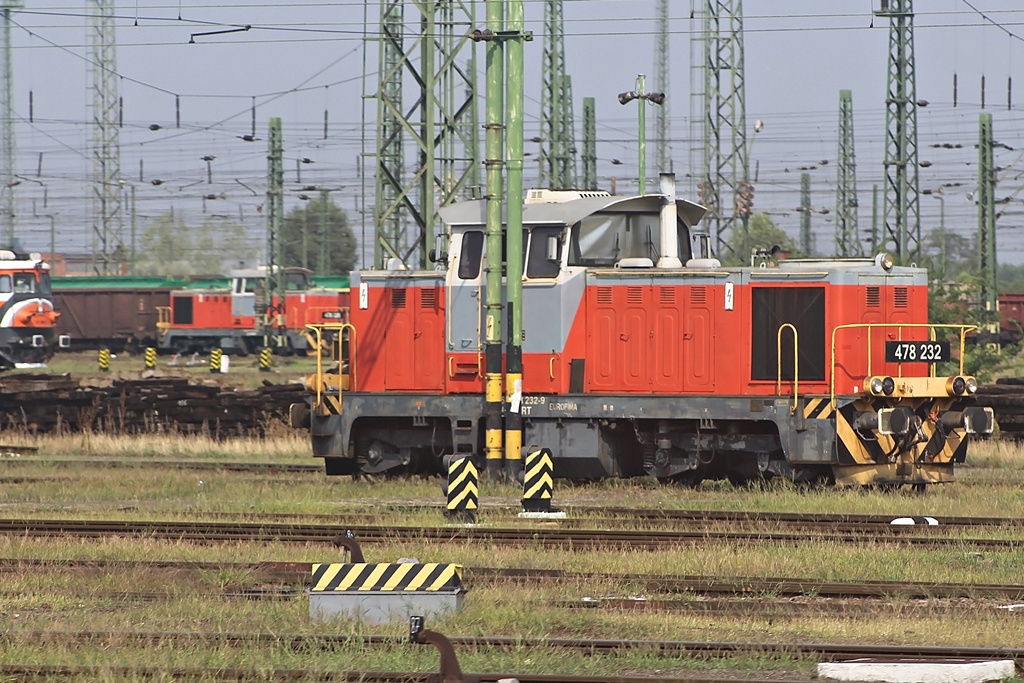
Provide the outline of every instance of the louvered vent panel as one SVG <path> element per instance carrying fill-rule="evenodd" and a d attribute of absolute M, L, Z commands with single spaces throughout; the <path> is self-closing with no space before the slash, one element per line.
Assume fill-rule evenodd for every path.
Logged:
<path fill-rule="evenodd" d="M 437 291 L 433 289 L 423 289 L 421 292 L 421 308 L 428 309 L 436 308 L 437 298 Z"/>
<path fill-rule="evenodd" d="M 867 289 L 866 303 L 867 307 L 879 307 L 881 304 L 880 287 L 876 286 L 869 286 Z"/>
<path fill-rule="evenodd" d="M 707 300 L 707 294 L 706 287 L 700 286 L 698 287 L 692 287 L 690 291 L 690 302 L 693 304 L 706 304 Z"/>
<path fill-rule="evenodd" d="M 612 289 L 609 287 L 597 287 L 597 303 L 604 305 L 612 305 Z"/>
<path fill-rule="evenodd" d="M 641 287 L 631 287 L 633 286 L 627 288 L 627 302 L 630 304 L 643 304 L 643 291 Z"/>
<path fill-rule="evenodd" d="M 392 308 L 398 309 L 406 307 L 406 298 L 407 292 L 403 289 L 391 289 L 391 300 Z"/>
<path fill-rule="evenodd" d="M 661 287 L 659 291 L 659 300 L 662 305 L 674 305 L 676 302 L 676 293 L 675 288 Z"/>
<path fill-rule="evenodd" d="M 909 293 L 907 288 L 903 287 L 896 287 L 894 290 L 894 304 L 896 308 L 907 308 L 909 303 Z"/>

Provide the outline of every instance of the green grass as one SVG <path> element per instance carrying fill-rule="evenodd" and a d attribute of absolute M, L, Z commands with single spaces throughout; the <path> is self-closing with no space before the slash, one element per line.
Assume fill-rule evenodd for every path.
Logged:
<path fill-rule="evenodd" d="M 478 567 L 543 568 L 633 576 L 637 579 L 580 579 L 554 584 L 484 584 L 471 588 L 463 612 L 427 625 L 450 635 L 701 640 L 954 644 L 988 647 L 1024 643 L 1024 621 L 991 601 L 912 602 L 915 609 L 897 597 L 875 602 L 877 609 L 823 610 L 781 617 L 769 611 L 745 615 L 570 609 L 556 601 L 643 594 L 650 598 L 700 600 L 698 594 L 661 595 L 644 590 L 643 575 L 681 575 L 968 583 L 1020 583 L 1024 549 L 979 552 L 968 544 L 929 549 L 810 540 L 789 546 L 767 542 L 731 543 L 709 540 L 650 551 L 588 550 L 534 547 L 505 548 L 484 542 L 418 541 L 363 544 L 369 561 L 392 561 L 401 556 Z M 222 443 L 194 437 L 113 438 L 105 435 L 19 438 L 15 441 L 41 449 L 31 458 L 0 457 L 0 475 L 43 478 L 0 487 L 0 516 L 202 520 L 227 511 L 252 517 L 280 513 L 307 515 L 312 523 L 331 520 L 344 530 L 347 514 L 376 514 L 380 524 L 441 526 L 441 510 L 415 510 L 417 504 L 442 504 L 440 479 L 360 480 L 316 474 L 261 474 L 153 469 L 105 469 L 83 464 L 60 468 L 44 462 L 47 457 L 186 459 L 249 462 L 313 462 L 305 437 L 284 431 L 269 439 Z M 234 569 L 194 572 L 140 568 L 87 569 L 59 564 L 61 560 L 197 561 L 230 564 L 268 561 L 323 562 L 341 558 L 334 546 L 267 542 L 200 544 L 142 538 L 44 539 L 2 536 L 0 558 L 52 558 L 54 565 L 5 571 L 0 616 L 9 632 L 34 630 L 322 633 L 380 633 L 405 636 L 407 624 L 371 628 L 346 620 L 324 625 L 310 623 L 305 596 L 283 601 L 228 600 L 219 595 L 225 586 L 257 586 L 258 575 Z M 923 495 L 847 489 L 807 489 L 786 484 L 742 490 L 710 481 L 695 489 L 663 487 L 648 479 L 579 485 L 556 483 L 555 505 L 565 508 L 592 506 L 908 515 L 1024 517 L 1024 457 L 1016 446 L 995 442 L 976 446 L 955 484 L 931 487 Z M 436 671 L 437 655 L 430 648 L 345 646 L 334 651 L 294 652 L 282 646 L 141 645 L 117 639 L 84 646 L 16 639 L 0 645 L 0 659 L 7 662 L 90 665 L 215 666 Z M 576 653 L 528 647 L 460 652 L 463 670 L 594 675 L 708 672 L 724 667 L 736 674 L 772 669 L 807 678 L 813 669 L 811 660 L 777 660 L 746 656 L 708 661 L 645 652 L 589 657 Z M 520 489 L 483 482 L 481 524 L 548 527 L 549 523 L 515 519 Z M 110 593 L 153 590 L 170 596 L 154 602 L 132 601 Z M 1019 529 L 957 531 L 965 536 L 1020 537 Z M 770 590 L 751 600 L 777 599 Z"/>

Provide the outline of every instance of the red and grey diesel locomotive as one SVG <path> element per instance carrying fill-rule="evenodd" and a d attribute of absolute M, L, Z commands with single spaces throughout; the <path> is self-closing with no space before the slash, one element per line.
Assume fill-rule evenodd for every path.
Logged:
<path fill-rule="evenodd" d="M 52 357 L 58 346 L 68 347 L 68 336 L 56 334 L 55 324 L 60 314 L 54 310 L 50 280 L 50 265 L 42 260 L 39 254 L 28 254 L 9 249 L 0 249 L 0 370 L 44 364 Z"/>
<path fill-rule="evenodd" d="M 926 270 L 893 265 L 892 258 L 778 260 L 765 253 L 749 267 L 724 267 L 707 253 L 708 238 L 693 231 L 706 209 L 676 197 L 671 182 L 661 194 L 619 197 L 599 192 L 530 191 L 523 210 L 523 391 L 506 397 L 505 410 L 522 414 L 524 446 L 552 449 L 556 476 L 578 478 L 653 475 L 662 481 L 694 484 L 708 478 L 727 478 L 736 483 L 780 475 L 795 481 L 830 481 L 842 485 L 924 485 L 953 480 L 954 464 L 965 459 L 970 434 L 992 431 L 992 410 L 972 406 L 978 382 L 960 371 L 937 377 L 935 368 L 962 350 L 967 326 L 929 326 Z M 438 270 L 366 270 L 352 274 L 351 319 L 333 353 L 308 380 L 309 403 L 292 406 L 292 423 L 310 427 L 313 454 L 324 459 L 328 475 L 439 470 L 446 454 L 479 458 L 484 451 L 484 373 L 485 201 L 469 201 L 440 210 L 450 232 L 449 255 Z"/>

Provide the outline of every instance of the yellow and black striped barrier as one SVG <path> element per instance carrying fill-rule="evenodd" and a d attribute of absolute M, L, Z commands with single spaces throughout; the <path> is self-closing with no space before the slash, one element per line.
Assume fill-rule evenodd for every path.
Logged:
<path fill-rule="evenodd" d="M 553 493 L 553 456 L 551 450 L 546 448 L 541 448 L 528 453 L 525 458 L 522 506 L 525 512 L 550 512 Z"/>
<path fill-rule="evenodd" d="M 223 354 L 222 349 L 216 348 L 211 351 L 210 356 L 210 373 L 217 374 L 221 373 L 221 369 Z"/>
<path fill-rule="evenodd" d="M 331 591 L 354 592 L 380 591 L 384 592 L 403 591 L 431 592 L 455 590 L 462 586 L 462 565 L 442 563 L 313 563 L 312 568 L 312 579 L 311 592 L 324 592 Z"/>
<path fill-rule="evenodd" d="M 145 369 L 155 369 L 157 365 L 157 352 L 156 348 L 152 347 L 147 347 L 145 350 Z"/>
<path fill-rule="evenodd" d="M 479 504 L 479 477 L 477 468 L 470 456 L 452 457 L 448 467 L 446 517 L 453 521 L 475 522 L 477 509 Z"/>
<path fill-rule="evenodd" d="M 263 372 L 269 372 L 272 367 L 272 361 L 273 355 L 271 347 L 265 347 L 260 351 L 259 362 L 259 369 Z"/>
<path fill-rule="evenodd" d="M 111 363 L 111 352 L 109 348 L 104 348 L 99 351 L 98 362 L 99 370 L 103 372 L 109 372 Z"/>

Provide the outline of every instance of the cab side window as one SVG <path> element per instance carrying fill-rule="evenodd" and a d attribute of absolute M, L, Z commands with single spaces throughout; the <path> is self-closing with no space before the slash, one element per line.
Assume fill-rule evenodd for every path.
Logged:
<path fill-rule="evenodd" d="M 462 238 L 461 245 L 458 272 L 458 278 L 465 280 L 473 280 L 479 276 L 481 267 L 484 241 L 484 232 L 475 230 L 465 232 Z"/>
<path fill-rule="evenodd" d="M 12 281 L 10 275 L 4 274 L 6 275 L 0 275 L 0 293 L 10 293 L 13 291 L 12 286 Z"/>
<path fill-rule="evenodd" d="M 559 275 L 562 252 L 561 236 L 563 231 L 562 227 L 536 227 L 531 230 L 528 250 L 526 274 L 528 278 L 555 278 Z"/>

